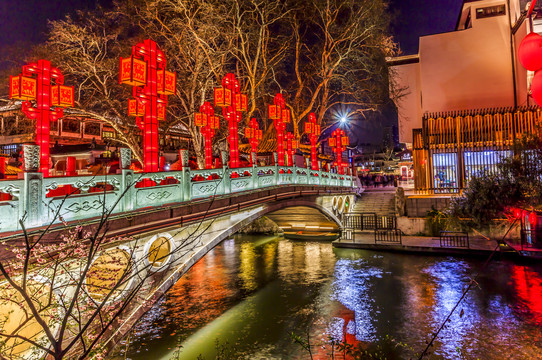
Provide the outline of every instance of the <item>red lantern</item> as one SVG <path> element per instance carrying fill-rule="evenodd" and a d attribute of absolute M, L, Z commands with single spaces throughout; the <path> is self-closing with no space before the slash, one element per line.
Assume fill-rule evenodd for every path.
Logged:
<path fill-rule="evenodd" d="M 235 94 L 235 103 L 236 111 L 245 112 L 247 111 L 247 96 L 243 94 L 237 93 L 239 94 Z"/>
<path fill-rule="evenodd" d="M 281 111 L 280 106 L 276 105 L 269 105 L 268 108 L 268 118 L 274 120 L 282 119 L 281 118 Z"/>
<path fill-rule="evenodd" d="M 212 119 L 212 125 L 211 127 L 216 130 L 220 128 L 220 120 L 218 116 L 213 116 Z"/>
<path fill-rule="evenodd" d="M 330 137 L 329 140 L 329 146 L 332 147 L 336 147 L 337 143 L 335 138 L 334 137 Z"/>
<path fill-rule="evenodd" d="M 232 91 L 226 88 L 220 87 L 214 89 L 214 102 L 215 106 L 223 107 L 227 107 L 232 105 Z"/>
<path fill-rule="evenodd" d="M 291 121 L 290 112 L 288 109 L 283 109 L 281 118 L 284 123 L 289 123 Z"/>
<path fill-rule="evenodd" d="M 51 86 L 51 102 L 52 106 L 69 107 L 74 107 L 74 91 L 73 87 L 65 86 L 61 85 Z"/>
<path fill-rule="evenodd" d="M 245 137 L 249 139 L 252 139 L 254 136 L 254 129 L 250 127 L 246 127 L 245 130 Z"/>
<path fill-rule="evenodd" d="M 164 103 L 158 102 L 157 105 L 157 119 L 160 120 L 165 120 L 166 114 L 166 106 Z"/>
<path fill-rule="evenodd" d="M 313 130 L 314 124 L 310 122 L 305 122 L 305 133 L 310 134 L 314 133 L 313 132 Z"/>
<path fill-rule="evenodd" d="M 157 90 L 158 94 L 169 95 L 174 95 L 176 92 L 176 72 L 171 72 L 164 69 L 157 71 L 157 82 L 158 86 Z"/>
<path fill-rule="evenodd" d="M 542 68 L 542 36 L 536 33 L 532 32 L 522 40 L 518 49 L 518 58 L 523 67 L 531 71 L 536 71 Z"/>
<path fill-rule="evenodd" d="M 135 58 L 133 55 L 128 58 L 120 58 L 119 83 L 125 84 L 133 86 L 141 86 L 146 84 L 147 76 L 147 70 L 146 61 Z"/>
<path fill-rule="evenodd" d="M 195 113 L 195 125 L 199 127 L 203 127 L 207 125 L 207 120 L 208 116 L 206 114 L 200 113 Z"/>
<path fill-rule="evenodd" d="M 128 116 L 144 116 L 145 114 L 145 106 L 141 104 L 138 100 L 134 99 L 129 99 L 128 102 Z"/>
<path fill-rule="evenodd" d="M 349 137 L 347 136 L 343 136 L 341 139 L 341 144 L 344 146 L 348 146 L 349 144 Z"/>
<path fill-rule="evenodd" d="M 37 93 L 37 83 L 36 79 L 19 75 L 17 76 L 10 76 L 10 80 L 9 99 L 32 100 L 36 99 Z"/>

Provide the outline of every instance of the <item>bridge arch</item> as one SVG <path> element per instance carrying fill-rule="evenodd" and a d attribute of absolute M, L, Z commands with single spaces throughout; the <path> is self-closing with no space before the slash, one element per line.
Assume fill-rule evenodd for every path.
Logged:
<path fill-rule="evenodd" d="M 141 246 L 135 255 L 138 263 L 145 263 L 149 258 L 152 241 L 162 237 L 170 239 L 172 247 L 171 258 L 159 269 L 163 280 L 158 284 L 152 287 L 152 293 L 144 297 L 157 299 L 166 292 L 198 261 L 216 246 L 256 220 L 264 216 L 272 218 L 272 214 L 281 210 L 285 211 L 289 208 L 302 207 L 314 210 L 314 214 L 319 214 L 333 223 L 337 231 L 341 231 L 343 227 L 337 211 L 333 209 L 333 200 L 335 196 L 330 194 L 309 196 L 302 198 L 290 198 L 282 200 L 277 200 L 243 209 L 233 214 L 227 214 L 188 225 L 182 226 L 173 226 L 138 235 L 134 241 L 145 246 Z M 133 322 L 131 321 L 118 328 L 108 341 L 116 342 L 129 330 Z M 189 252 L 174 250 L 190 239 L 196 244 Z M 133 321 L 138 318 L 149 308 L 140 306 L 130 317 Z"/>

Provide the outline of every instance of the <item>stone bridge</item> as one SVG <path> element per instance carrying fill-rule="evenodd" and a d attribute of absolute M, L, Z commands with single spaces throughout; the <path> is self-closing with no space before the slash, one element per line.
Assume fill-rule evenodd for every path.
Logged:
<path fill-rule="evenodd" d="M 355 200 L 351 176 L 299 167 L 267 166 L 234 169 L 190 170 L 150 173 L 136 173 L 124 168 L 120 174 L 112 175 L 44 178 L 40 172 L 25 171 L 23 179 L 0 181 L 0 192 L 10 194 L 12 199 L 0 202 L 0 234 L 3 242 L 20 242 L 23 234 L 22 223 L 30 236 L 43 234 L 42 244 L 58 241 L 58 235 L 77 225 L 90 230 L 98 224 L 104 213 L 110 213 L 107 223 L 107 237 L 120 239 L 107 244 L 91 263 L 91 267 L 105 265 L 108 254 L 116 253 L 126 259 L 126 269 L 134 275 L 116 294 L 112 302 L 119 301 L 132 291 L 137 293 L 140 300 L 134 301 L 126 307 L 118 325 L 107 336 L 106 345 L 115 344 L 152 305 L 165 292 L 196 262 L 218 244 L 262 216 L 267 216 L 284 229 L 341 232 L 340 214 L 347 212 Z M 8 251 L 2 250 L 0 256 L 9 256 Z M 86 278 L 86 287 L 95 280 Z"/>

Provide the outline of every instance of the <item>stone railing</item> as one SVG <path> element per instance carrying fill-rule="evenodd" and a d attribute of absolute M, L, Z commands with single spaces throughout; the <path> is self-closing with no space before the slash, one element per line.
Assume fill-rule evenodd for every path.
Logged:
<path fill-rule="evenodd" d="M 45 177 L 37 171 L 39 158 L 32 157 L 34 149 L 29 149 L 25 157 L 25 170 L 23 179 L 0 181 L 0 192 L 10 194 L 13 200 L 0 201 L 0 232 L 18 231 L 22 229 L 20 219 L 26 228 L 33 228 L 55 223 L 87 219 L 100 216 L 105 212 L 119 213 L 167 204 L 185 202 L 220 195 L 226 195 L 238 192 L 259 190 L 266 187 L 301 184 L 323 186 L 352 187 L 354 183 L 351 176 L 321 171 L 314 171 L 307 168 L 278 166 L 250 167 L 233 169 L 225 168 L 205 170 L 189 170 L 187 159 L 182 159 L 184 170 L 152 173 L 136 173 L 128 169 L 131 154 L 123 148 L 121 152 L 121 174 L 107 175 L 64 177 Z"/>

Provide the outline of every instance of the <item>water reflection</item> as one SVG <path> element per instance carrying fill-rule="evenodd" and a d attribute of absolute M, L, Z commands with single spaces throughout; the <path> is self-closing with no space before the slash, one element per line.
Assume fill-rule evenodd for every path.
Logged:
<path fill-rule="evenodd" d="M 215 339 L 226 345 L 232 358 L 247 359 L 259 358 L 272 359 L 307 358 L 307 354 L 292 341 L 290 333 L 310 334 L 315 359 L 329 358 L 330 346 L 323 346 L 330 338 L 347 340 L 351 344 L 379 343 L 388 335 L 412 348 L 385 347 L 389 359 L 408 358 L 423 350 L 426 341 L 444 320 L 461 296 L 471 278 L 481 267 L 481 261 L 450 258 L 377 253 L 365 251 L 333 249 L 329 243 L 289 241 L 275 237 L 258 237 L 242 236 L 225 242 L 199 261 L 139 323 L 131 340 L 128 359 L 148 359 L 151 350 L 153 359 L 171 359 L 178 343 L 182 344 L 181 359 L 195 359 L 201 354 L 206 359 L 215 359 Z M 465 358 L 498 359 L 537 359 L 542 351 L 542 268 L 538 266 L 521 266 L 504 261 L 492 263 L 469 293 L 435 343 L 431 359 L 458 359 L 460 350 Z"/>

